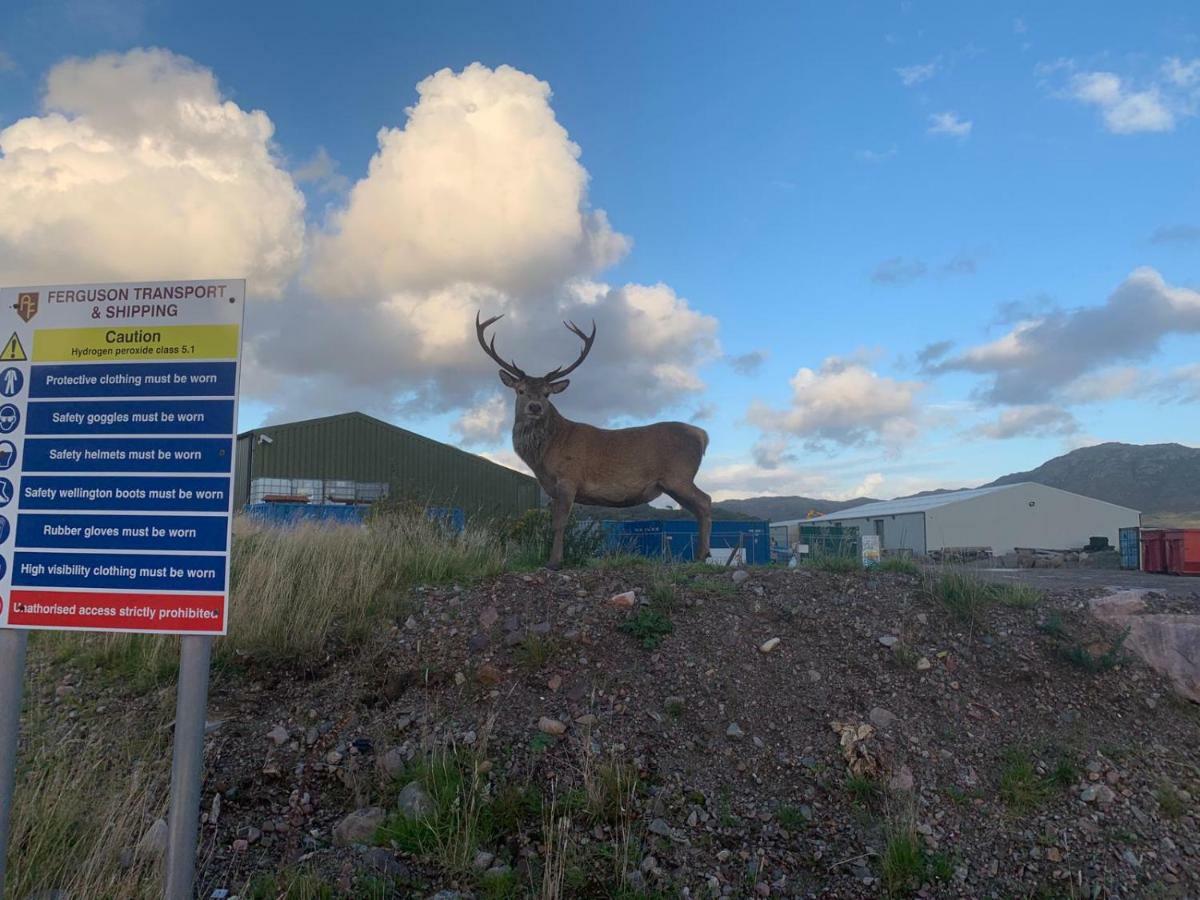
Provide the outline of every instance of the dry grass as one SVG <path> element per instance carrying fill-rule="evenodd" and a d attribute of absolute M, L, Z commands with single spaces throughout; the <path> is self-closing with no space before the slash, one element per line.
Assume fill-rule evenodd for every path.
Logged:
<path fill-rule="evenodd" d="M 332 650 L 363 641 L 381 621 L 400 616 L 406 608 L 406 588 L 414 584 L 472 580 L 497 574 L 504 568 L 503 547 L 488 530 L 473 527 L 456 536 L 422 515 L 375 517 L 368 527 L 307 525 L 291 529 L 270 528 L 242 518 L 236 521 L 232 554 L 229 634 L 215 642 L 214 661 L 218 667 L 245 657 L 276 663 L 316 661 Z M 142 688 L 172 681 L 178 659 L 178 639 L 164 636 L 46 633 L 37 641 L 61 658 L 101 667 Z"/>
<path fill-rule="evenodd" d="M 54 731 L 41 711 L 45 707 L 33 698 L 54 691 L 44 675 L 35 674 L 30 683 L 29 713 L 22 725 L 23 750 L 15 791 L 8 877 L 9 897 L 22 898 L 53 889 L 71 897 L 118 897 L 133 900 L 161 896 L 160 868 L 154 861 L 135 858 L 131 853 L 147 828 L 156 818 L 165 817 L 169 761 L 169 697 L 158 710 L 133 712 L 124 727 L 105 729 L 121 739 L 96 742 L 84 720 L 90 713 L 84 712 L 68 726 Z"/>

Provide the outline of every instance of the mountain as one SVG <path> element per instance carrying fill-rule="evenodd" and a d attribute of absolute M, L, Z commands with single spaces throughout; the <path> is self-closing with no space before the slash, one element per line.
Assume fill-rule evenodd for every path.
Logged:
<path fill-rule="evenodd" d="M 714 504 L 714 511 L 719 510 L 755 519 L 771 521 L 782 521 L 807 518 L 812 511 L 821 514 L 876 501 L 871 498 L 856 498 L 851 500 L 839 501 L 797 496 L 765 496 L 754 498 L 726 500 Z"/>
<path fill-rule="evenodd" d="M 1137 445 L 1112 442 L 1078 449 L 1050 460 L 1035 469 L 1004 476 L 985 486 L 1031 481 L 1137 509 L 1158 517 L 1176 518 L 1181 515 L 1192 516 L 1200 512 L 1200 449 L 1175 443 L 1167 444 Z"/>

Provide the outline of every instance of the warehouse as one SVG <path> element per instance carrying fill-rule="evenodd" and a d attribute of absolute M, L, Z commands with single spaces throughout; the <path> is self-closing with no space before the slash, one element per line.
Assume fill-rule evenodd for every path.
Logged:
<path fill-rule="evenodd" d="M 235 508 L 240 509 L 249 503 L 278 502 L 365 504 L 385 497 L 409 499 L 427 506 L 460 508 L 470 515 L 511 516 L 539 506 L 540 492 L 535 478 L 356 411 L 350 413 L 260 428 L 238 435 L 236 450 Z"/>
<path fill-rule="evenodd" d="M 857 529 L 860 535 L 879 535 L 883 552 L 908 551 L 917 555 L 953 549 L 985 549 L 997 556 L 1012 552 L 1016 547 L 1042 549 L 1069 549 L 1087 546 L 1092 537 L 1104 537 L 1116 548 L 1120 528 L 1140 526 L 1139 511 L 1040 484 L 1025 482 L 1016 484 L 940 493 L 871 503 L 806 520 L 773 523 L 772 529 L 787 527 L 789 536 L 794 526 L 838 526 Z"/>

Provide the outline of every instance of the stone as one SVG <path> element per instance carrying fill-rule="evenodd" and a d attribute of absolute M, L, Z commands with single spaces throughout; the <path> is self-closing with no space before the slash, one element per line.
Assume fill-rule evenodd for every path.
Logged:
<path fill-rule="evenodd" d="M 411 820 L 419 820 L 425 818 L 434 812 L 434 802 L 422 784 L 416 781 L 412 781 L 401 790 L 397 802 L 399 810 L 405 817 Z"/>
<path fill-rule="evenodd" d="M 1144 612 L 1146 605 L 1143 590 L 1117 591 L 1091 601 L 1090 608 L 1094 616 L 1122 631 L 1129 629 L 1122 647 L 1138 656 L 1151 668 L 1167 677 L 1178 695 L 1200 704 L 1200 616 L 1185 614 L 1149 614 Z"/>
<path fill-rule="evenodd" d="M 495 858 L 495 854 L 482 850 L 476 852 L 473 862 L 473 867 L 479 871 L 484 871 L 490 868 Z"/>
<path fill-rule="evenodd" d="M 520 618 L 516 615 L 511 615 L 506 617 L 503 624 L 504 631 L 509 632 L 516 632 L 520 630 Z"/>
<path fill-rule="evenodd" d="M 731 578 L 735 585 L 740 585 L 748 580 L 751 576 L 745 569 L 736 569 L 732 574 Z"/>
<path fill-rule="evenodd" d="M 489 663 L 486 663 L 479 666 L 476 670 L 475 676 L 477 681 L 484 685 L 495 685 L 501 683 L 503 679 L 502 673 L 496 666 Z"/>
<path fill-rule="evenodd" d="M 807 676 L 810 683 L 815 684 L 819 682 L 822 678 L 821 673 L 815 670 L 810 669 L 807 673 Z"/>
<path fill-rule="evenodd" d="M 410 631 L 414 631 L 419 627 L 417 621 L 414 617 L 410 615 L 405 622 L 405 628 Z"/>
<path fill-rule="evenodd" d="M 396 859 L 392 852 L 382 847 L 377 847 L 369 850 L 364 854 L 364 860 L 371 869 L 387 877 L 394 878 L 408 877 L 410 873 L 408 867 L 402 862 Z"/>
<path fill-rule="evenodd" d="M 168 828 L 166 820 L 159 818 L 153 822 L 143 834 L 135 848 L 135 856 L 144 860 L 158 860 L 164 858 L 166 853 Z"/>
<path fill-rule="evenodd" d="M 923 656 L 916 662 L 916 669 L 919 671 L 928 671 L 931 667 L 931 662 L 928 658 Z"/>
<path fill-rule="evenodd" d="M 244 839 L 235 839 L 232 844 L 232 850 L 236 853 L 246 852 L 249 848 L 249 842 Z"/>
<path fill-rule="evenodd" d="M 535 624 L 530 627 L 531 633 L 543 636 L 550 634 L 552 627 L 550 621 L 544 621 Z"/>
<path fill-rule="evenodd" d="M 648 830 L 652 833 L 659 836 L 670 838 L 674 836 L 673 830 L 667 821 L 662 818 L 656 818 L 650 824 Z"/>
<path fill-rule="evenodd" d="M 547 684 L 549 690 L 556 693 L 561 688 L 562 682 L 561 675 L 555 674 L 548 679 Z"/>
<path fill-rule="evenodd" d="M 479 618 L 479 623 L 481 628 L 486 629 L 490 629 L 498 620 L 498 612 L 495 606 L 490 606 L 481 611 Z"/>
<path fill-rule="evenodd" d="M 334 826 L 333 833 L 333 842 L 335 846 L 345 847 L 369 842 L 385 819 L 386 813 L 382 807 L 365 807 L 351 813 Z"/>
<path fill-rule="evenodd" d="M 877 727 L 881 729 L 888 729 L 898 721 L 897 717 L 889 711 L 880 707 L 875 707 L 870 711 L 869 716 L 870 721 Z"/>
<path fill-rule="evenodd" d="M 244 826 L 239 828 L 237 834 L 238 838 L 245 840 L 248 845 L 256 843 L 261 837 L 261 831 L 253 826 Z"/>
<path fill-rule="evenodd" d="M 471 652 L 481 652 L 488 647 L 490 640 L 486 633 L 480 632 L 473 635 L 468 642 L 468 647 Z"/>
<path fill-rule="evenodd" d="M 289 740 L 290 736 L 289 732 L 283 725 L 277 725 L 267 734 L 267 738 L 273 742 L 277 746 L 281 746 Z"/>
<path fill-rule="evenodd" d="M 565 733 L 566 729 L 566 725 L 561 721 L 548 717 L 543 716 L 539 719 L 538 726 L 539 731 L 554 736 L 559 736 Z"/>
<path fill-rule="evenodd" d="M 377 757 L 377 765 L 382 774 L 390 778 L 400 777 L 408 764 L 406 756 L 400 747 L 393 747 Z"/>
<path fill-rule="evenodd" d="M 636 604 L 636 596 L 635 592 L 631 590 L 611 596 L 607 602 L 609 606 L 616 608 L 622 608 L 626 609 L 631 608 Z"/>
<path fill-rule="evenodd" d="M 901 766 L 889 781 L 888 785 L 893 791 L 908 792 L 912 790 L 914 786 L 914 777 L 908 766 Z"/>
<path fill-rule="evenodd" d="M 781 643 L 781 639 L 777 637 L 774 637 L 763 643 L 758 649 L 764 654 L 773 652 Z"/>
<path fill-rule="evenodd" d="M 878 638 L 880 644 L 887 648 L 891 648 L 897 644 L 899 640 L 895 635 L 885 635 Z"/>
<path fill-rule="evenodd" d="M 598 718 L 593 714 L 585 714 L 578 717 L 574 720 L 576 724 L 587 727 L 593 726 L 598 722 Z"/>
<path fill-rule="evenodd" d="M 732 740 L 740 740 L 746 736 L 744 732 L 736 722 L 730 723 L 726 731 L 726 736 Z"/>

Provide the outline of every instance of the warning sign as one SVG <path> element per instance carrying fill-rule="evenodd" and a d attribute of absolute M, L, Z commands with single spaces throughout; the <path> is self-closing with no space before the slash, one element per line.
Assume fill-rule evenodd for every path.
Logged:
<path fill-rule="evenodd" d="M 0 325 L 16 329 L 0 351 L 0 628 L 223 634 L 227 627 L 233 467 L 245 286 L 242 280 L 0 288 Z"/>
<path fill-rule="evenodd" d="M 0 353 L 0 361 L 23 361 L 27 360 L 27 356 L 20 340 L 16 332 L 14 332 L 4 346 L 3 350 Z"/>

